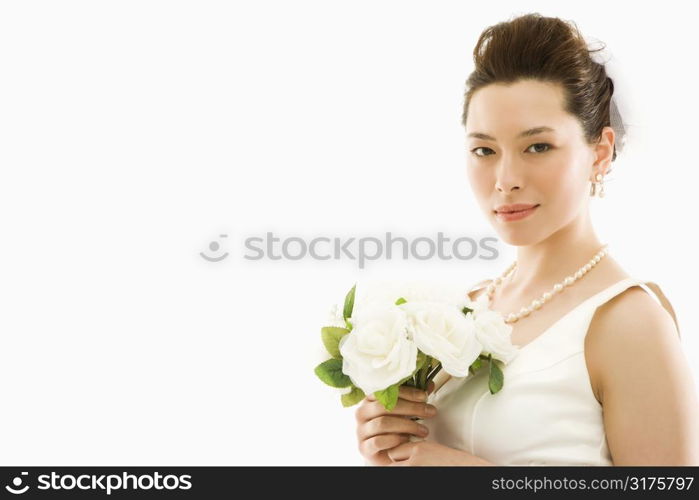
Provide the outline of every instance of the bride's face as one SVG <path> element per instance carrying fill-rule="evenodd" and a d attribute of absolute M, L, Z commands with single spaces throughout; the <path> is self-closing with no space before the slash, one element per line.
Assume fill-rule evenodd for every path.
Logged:
<path fill-rule="evenodd" d="M 594 147 L 585 142 L 582 126 L 574 116 L 564 111 L 564 88 L 559 85 L 526 79 L 510 85 L 492 84 L 477 90 L 471 98 L 466 125 L 467 167 L 470 183 L 480 206 L 497 232 L 507 243 L 515 245 L 529 245 L 539 242 L 580 216 L 589 204 L 589 182 L 594 176 L 594 164 L 597 159 Z M 540 205 L 523 218 L 509 221 L 494 211 L 502 204 L 521 204 Z M 547 127 L 552 130 L 532 130 Z"/>

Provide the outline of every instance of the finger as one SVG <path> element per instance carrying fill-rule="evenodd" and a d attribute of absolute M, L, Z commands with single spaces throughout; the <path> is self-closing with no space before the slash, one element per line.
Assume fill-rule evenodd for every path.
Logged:
<path fill-rule="evenodd" d="M 360 447 L 365 455 L 374 455 L 382 451 L 396 447 L 403 443 L 408 442 L 409 438 L 406 434 L 384 434 L 382 435 L 378 435 L 363 441 L 362 442 Z"/>
<path fill-rule="evenodd" d="M 389 411 L 378 401 L 372 402 L 365 402 L 358 408 L 355 414 L 358 422 L 365 422 L 382 415 L 411 417 L 430 418 L 436 414 L 436 407 L 431 404 L 410 401 L 405 399 L 399 398 L 394 408 Z M 434 410 L 434 413 L 430 414 L 428 409 Z"/>
<path fill-rule="evenodd" d="M 357 427 L 357 432 L 359 440 L 365 440 L 374 436 L 384 434 L 409 434 L 421 437 L 426 437 L 430 430 L 425 426 L 413 420 L 404 417 L 396 416 L 381 415 L 364 423 L 364 424 Z"/>
<path fill-rule="evenodd" d="M 413 449 L 416 444 L 415 442 L 408 442 L 399 445 L 387 451 L 387 454 L 392 461 L 396 461 L 407 460 L 411 456 Z"/>
<path fill-rule="evenodd" d="M 407 399 L 412 401 L 423 402 L 427 400 L 427 396 L 428 392 L 424 390 L 418 388 L 412 387 L 405 385 L 401 385 L 403 386 L 399 386 L 399 398 Z M 370 393 L 365 395 L 365 399 L 369 401 L 376 401 L 375 393 Z M 430 384 L 435 385 L 431 380 Z"/>
<path fill-rule="evenodd" d="M 434 381 L 430 381 L 428 385 L 427 393 L 429 394 L 433 392 L 435 388 L 435 384 Z"/>
<path fill-rule="evenodd" d="M 417 388 L 406 386 L 399 386 L 399 398 L 411 401 L 420 402 L 425 402 L 427 399 L 427 395 L 426 391 Z"/>
<path fill-rule="evenodd" d="M 411 465 L 410 460 L 402 460 L 400 461 L 392 461 L 386 465 L 389 466 L 394 466 L 392 467 L 399 466 L 409 466 Z"/>
<path fill-rule="evenodd" d="M 423 402 L 427 400 L 427 392 L 420 389 L 403 385 L 399 387 L 399 398 L 405 399 L 418 402 Z M 376 397 L 375 397 L 373 392 L 369 394 L 365 395 L 365 400 L 372 402 L 377 401 Z M 434 386 L 434 382 L 430 382 L 433 386 Z"/>

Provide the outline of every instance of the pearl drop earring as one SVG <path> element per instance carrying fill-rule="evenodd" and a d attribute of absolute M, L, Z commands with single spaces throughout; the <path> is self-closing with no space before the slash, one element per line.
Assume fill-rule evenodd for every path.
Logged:
<path fill-rule="evenodd" d="M 604 197 L 604 190 L 603 175 L 599 173 L 595 177 L 595 181 L 591 182 L 590 196 L 594 197 L 597 191 L 597 186 L 599 183 L 599 197 L 602 198 Z"/>

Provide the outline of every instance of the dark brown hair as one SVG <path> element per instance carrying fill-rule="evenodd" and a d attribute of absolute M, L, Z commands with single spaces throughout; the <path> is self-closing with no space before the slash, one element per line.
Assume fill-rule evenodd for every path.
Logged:
<path fill-rule="evenodd" d="M 538 13 L 530 13 L 486 28 L 480 36 L 473 52 L 475 68 L 467 80 L 462 122 L 465 128 L 471 97 L 477 90 L 494 83 L 511 84 L 520 80 L 529 79 L 562 84 L 565 96 L 565 110 L 580 120 L 586 141 L 592 145 L 599 141 L 603 128 L 610 125 L 610 104 L 614 89 L 613 81 L 606 73 L 605 66 L 593 60 L 590 54 L 605 48 L 590 49 L 574 22 L 552 17 L 545 17 Z M 612 160 L 617 158 L 615 145 Z M 619 142 L 622 138 L 617 136 L 614 142 Z"/>

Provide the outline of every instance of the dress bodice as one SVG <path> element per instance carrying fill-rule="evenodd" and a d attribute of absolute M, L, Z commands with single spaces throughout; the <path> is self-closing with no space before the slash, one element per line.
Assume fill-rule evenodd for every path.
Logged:
<path fill-rule="evenodd" d="M 657 285 L 627 277 L 590 297 L 571 310 L 533 340 L 521 347 L 516 357 L 503 368 L 505 385 L 497 394 L 490 394 L 488 387 L 488 369 L 483 369 L 466 377 L 449 379 L 428 400 L 438 408 L 437 416 L 423 420 L 430 430 L 427 440 L 468 451 L 497 465 L 613 465 L 607 444 L 601 404 L 595 398 L 585 360 L 584 344 L 586 333 L 597 308 L 628 288 L 637 285 L 648 291 L 676 319 L 671 307 Z"/>

